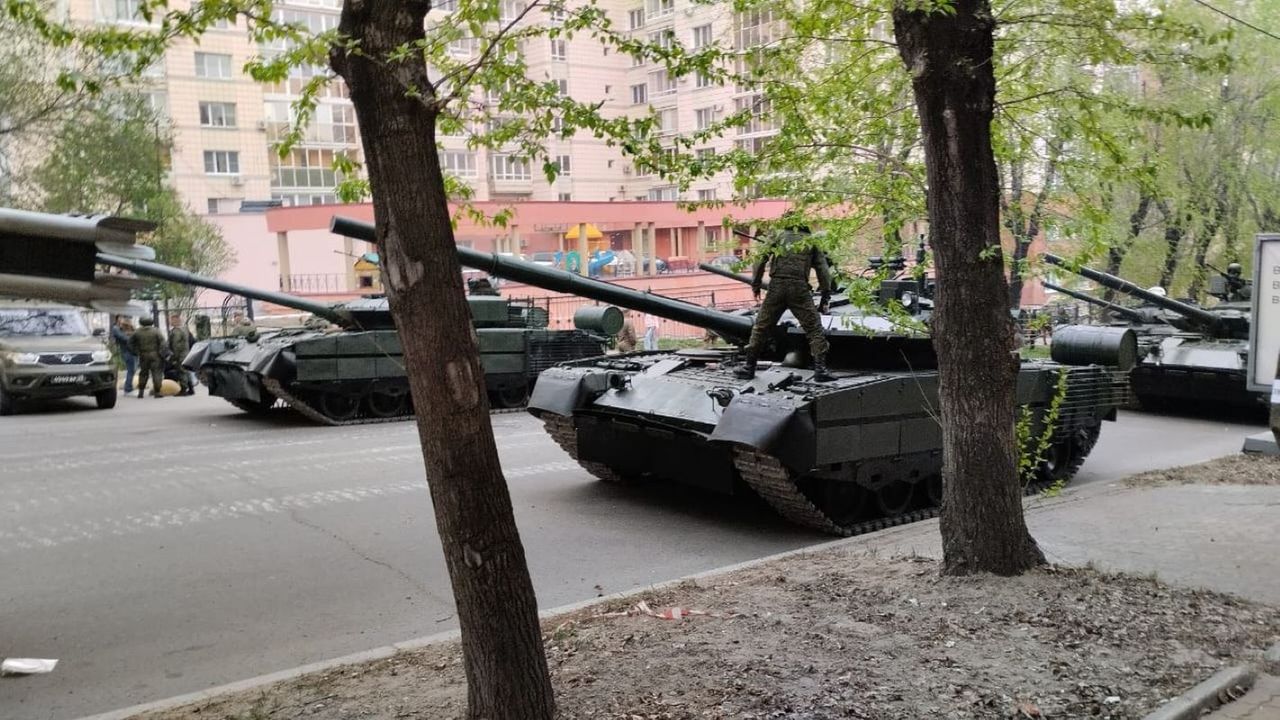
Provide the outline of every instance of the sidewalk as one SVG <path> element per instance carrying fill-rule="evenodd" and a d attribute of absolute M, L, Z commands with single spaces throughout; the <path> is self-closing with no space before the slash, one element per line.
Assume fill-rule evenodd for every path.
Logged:
<path fill-rule="evenodd" d="M 1275 519 L 1280 502 L 1279 465 L 1267 467 L 1266 485 L 1094 484 L 1028 502 L 1027 521 L 1050 562 L 1130 573 L 1115 577 L 1084 570 L 1047 570 L 1016 579 L 938 579 L 932 558 L 941 557 L 936 519 L 827 544 L 611 598 L 596 606 L 572 608 L 544 625 L 556 689 L 566 717 L 627 716 L 656 705 L 705 710 L 718 717 L 765 717 L 780 709 L 826 718 L 824 707 L 858 706 L 873 716 L 902 717 L 960 712 L 956 717 L 990 717 L 1014 707 L 1053 716 L 1139 717 L 1226 665 L 1253 663 L 1280 635 L 1280 525 Z M 389 717 L 407 707 L 435 707 L 434 717 L 453 717 L 466 700 L 455 644 L 412 641 L 337 663 L 326 663 L 265 678 L 165 702 L 100 716 L 112 720 L 186 701 L 190 706 L 145 717 L 174 720 L 199 712 L 220 718 L 306 705 L 318 720 L 336 720 L 357 709 Z M 1210 717 L 1220 720 L 1280 720 L 1280 685 L 1262 674 L 1254 691 Z M 673 623 L 633 612 L 642 598 L 654 606 L 706 610 L 711 617 Z M 1241 467 L 1217 464 L 1192 469 L 1207 478 L 1237 477 Z M 1179 587 L 1223 591 L 1263 605 Z M 1144 578 L 1153 576 L 1173 587 L 1166 590 Z M 835 677 L 836 683 L 814 683 L 812 677 Z"/>
<path fill-rule="evenodd" d="M 1261 675 L 1251 690 L 1242 698 L 1228 704 L 1205 716 L 1205 720 L 1280 720 L 1280 677 L 1269 675 Z"/>

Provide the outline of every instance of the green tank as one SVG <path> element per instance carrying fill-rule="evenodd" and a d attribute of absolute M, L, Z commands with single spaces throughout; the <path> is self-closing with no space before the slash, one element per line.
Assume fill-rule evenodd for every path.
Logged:
<path fill-rule="evenodd" d="M 244 338 L 214 338 L 196 343 L 182 363 L 187 369 L 196 372 L 213 396 L 222 397 L 245 412 L 266 412 L 282 402 L 314 421 L 326 424 L 349 424 L 398 420 L 413 417 L 412 401 L 403 364 L 400 342 L 385 297 L 370 297 L 330 306 L 282 293 L 256 290 L 153 263 L 99 254 L 99 262 L 142 275 L 219 290 L 309 312 L 333 325 L 324 328 L 311 321 L 308 327 L 262 330 Z M 608 337 L 622 328 L 623 316 L 615 307 L 584 307 L 575 317 L 575 330 L 550 330 L 546 310 L 527 302 L 514 301 L 483 291 L 468 298 L 492 406 L 512 409 L 523 405 L 540 372 L 568 360 L 604 354 Z"/>
<path fill-rule="evenodd" d="M 1251 313 L 1250 282 L 1226 273 L 1211 277 L 1208 293 L 1219 300 L 1214 306 L 1206 307 L 1166 297 L 1116 276 L 1086 267 L 1074 267 L 1061 257 L 1046 253 L 1043 257 L 1049 263 L 1080 275 L 1116 292 L 1136 298 L 1155 310 L 1139 308 L 1120 313 L 1134 328 L 1138 337 L 1139 359 L 1130 376 L 1133 395 L 1144 406 L 1208 406 L 1260 409 L 1267 405 L 1269 395 L 1248 390 L 1247 375 Z M 1107 309 L 1115 313 L 1118 306 L 1112 304 Z M 1095 304 L 1103 301 L 1090 298 Z"/>
<path fill-rule="evenodd" d="M 808 368 L 806 337 L 784 317 L 777 325 L 755 379 L 744 381 L 733 376 L 743 357 L 740 348 L 631 353 L 569 361 L 543 372 L 528 404 L 528 411 L 542 420 L 550 436 L 588 472 L 607 483 L 666 481 L 724 493 L 748 492 L 758 495 L 789 521 L 829 534 L 850 535 L 935 515 L 941 498 L 942 434 L 938 422 L 938 362 L 927 334 L 910 332 L 884 318 L 854 313 L 822 317 L 831 349 L 827 357 L 836 380 L 817 383 Z M 1125 359 L 1134 357 L 1134 335 L 1129 328 L 1084 328 L 1078 333 L 1064 332 L 1054 351 L 1066 361 L 1024 361 L 1017 379 L 1017 398 L 1025 413 L 1026 447 L 1033 460 L 1025 476 L 1029 491 L 1069 480 L 1092 450 L 1104 421 L 1113 420 L 1124 397 Z M 753 322 L 750 313 L 723 312 L 505 257 L 459 248 L 461 263 L 494 276 L 572 294 L 707 329 L 739 347 L 748 340 Z M 335 217 L 334 232 L 373 241 L 373 225 Z"/>

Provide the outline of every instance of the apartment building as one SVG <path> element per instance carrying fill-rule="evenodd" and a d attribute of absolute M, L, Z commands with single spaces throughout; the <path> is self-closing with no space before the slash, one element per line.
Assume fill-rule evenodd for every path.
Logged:
<path fill-rule="evenodd" d="M 242 24 L 226 24 L 210 31 L 199 43 L 180 41 L 143 78 L 155 105 L 168 115 L 173 127 L 172 182 L 194 211 L 211 214 L 238 213 L 241 201 L 273 198 L 291 206 L 337 202 L 333 190 L 339 179 L 331 167 L 334 157 L 343 153 L 359 161 L 361 154 L 354 110 L 341 79 L 328 84 L 304 140 L 283 160 L 270 147 L 290 127 L 291 105 L 310 78 L 329 71 L 323 67 L 296 67 L 286 82 L 268 86 L 255 82 L 242 71 L 249 58 L 276 48 L 256 46 L 248 37 Z M 656 113 L 662 133 L 672 138 L 704 128 L 738 109 L 753 108 L 763 113 L 761 99 L 747 88 L 720 86 L 704 76 L 672 78 L 660 67 L 605 48 L 586 36 L 569 39 L 537 39 L 520 48 L 531 78 L 556 80 L 563 92 L 580 101 L 602 102 L 602 111 L 610 116 Z M 444 167 L 473 185 L 477 200 L 520 201 L 728 200 L 732 187 L 727 174 L 699 182 L 683 194 L 597 139 L 583 133 L 548 141 L 548 149 L 561 171 L 550 183 L 539 167 L 508 152 L 466 148 L 465 137 L 440 137 Z M 677 41 L 692 48 L 719 41 L 744 51 L 769 40 L 773 25 L 768 13 L 736 14 L 729 5 L 694 4 L 691 0 L 604 0 L 615 25 L 654 43 Z M 284 0 L 275 4 L 278 19 L 302 24 L 317 32 L 336 27 L 342 0 Z M 137 0 L 67 0 L 73 19 L 102 23 L 141 24 Z M 765 117 L 697 150 L 701 153 L 722 153 L 733 147 L 757 148 L 774 130 Z M 524 11 L 523 0 L 502 0 L 501 13 L 505 19 Z M 477 42 L 463 39 L 449 47 L 460 58 L 477 51 Z M 529 13 L 530 22 L 559 22 L 554 10 Z"/>

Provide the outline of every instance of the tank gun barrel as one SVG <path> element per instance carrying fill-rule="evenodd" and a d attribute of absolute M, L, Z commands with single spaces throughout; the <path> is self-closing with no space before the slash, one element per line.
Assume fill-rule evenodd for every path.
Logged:
<path fill-rule="evenodd" d="M 1146 322 L 1144 316 L 1135 310 L 1095 297 L 1086 293 L 1079 292 L 1048 282 L 1042 282 L 1043 287 L 1105 309 L 1134 322 Z"/>
<path fill-rule="evenodd" d="M 753 323 L 750 318 L 709 309 L 683 301 L 643 292 L 524 261 L 460 246 L 455 249 L 462 266 L 484 271 L 496 277 L 577 296 L 651 314 L 671 320 L 711 330 L 731 341 L 744 343 L 749 338 Z M 374 224 L 334 215 L 331 224 L 331 232 L 369 242 L 376 242 L 376 232 Z"/>
<path fill-rule="evenodd" d="M 743 283 L 749 285 L 753 283 L 753 278 L 745 274 L 734 272 L 718 266 L 705 263 L 699 263 L 697 267 L 701 270 Z M 762 288 L 767 289 L 769 286 L 768 282 L 762 282 Z"/>
<path fill-rule="evenodd" d="M 1049 263 L 1069 270 L 1118 292 L 1133 296 L 1193 321 L 1210 329 L 1218 329 L 1221 321 L 1214 314 L 1202 309 L 1149 291 L 1121 278 L 1086 267 L 1072 268 L 1067 261 L 1060 257 L 1046 252 L 1042 257 Z"/>
<path fill-rule="evenodd" d="M 351 326 L 351 318 L 329 306 L 282 293 L 255 289 L 199 275 L 177 268 L 149 261 L 127 258 L 100 252 L 97 256 L 97 263 L 130 271 L 139 275 L 182 284 L 208 288 L 284 306 L 311 313 L 342 326 Z"/>

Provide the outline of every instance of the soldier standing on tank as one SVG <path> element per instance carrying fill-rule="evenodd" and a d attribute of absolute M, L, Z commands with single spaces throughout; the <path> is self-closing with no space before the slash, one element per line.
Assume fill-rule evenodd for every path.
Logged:
<path fill-rule="evenodd" d="M 745 364 L 734 373 L 740 379 L 754 378 L 759 354 L 783 312 L 789 309 L 800 323 L 809 341 L 815 381 L 828 381 L 833 379 L 826 366 L 825 359 L 829 344 L 825 337 L 819 315 L 826 312 L 831 292 L 831 278 L 825 255 L 809 241 L 809 227 L 791 219 L 770 239 L 755 265 L 752 285 L 755 298 L 760 299 L 765 265 L 769 267 L 770 287 L 757 314 L 746 351 Z M 814 307 L 809 277 L 811 270 L 816 271 L 822 300 L 818 308 Z"/>
<path fill-rule="evenodd" d="M 194 395 L 194 391 L 190 376 L 182 364 L 190 349 L 191 343 L 191 336 L 183 324 L 179 315 L 174 314 L 169 317 L 169 330 L 168 343 L 177 371 L 180 387 L 179 395 L 185 396 Z"/>
<path fill-rule="evenodd" d="M 154 326 L 154 319 L 143 316 L 139 322 L 140 326 L 131 337 L 129 342 L 131 351 L 138 356 L 140 363 L 138 382 L 138 398 L 143 398 L 149 376 L 153 382 L 152 397 L 161 398 L 162 368 L 161 351 L 164 346 L 164 340 L 159 332 Z"/>

